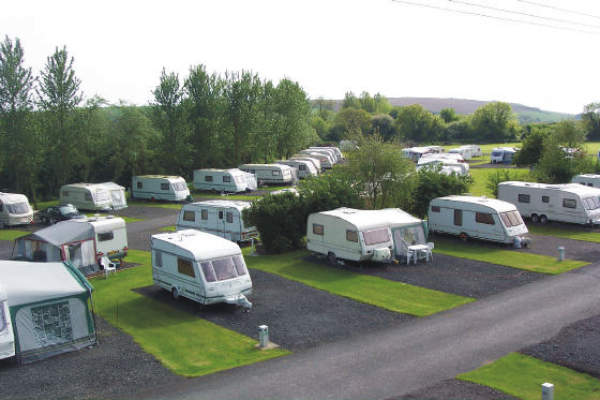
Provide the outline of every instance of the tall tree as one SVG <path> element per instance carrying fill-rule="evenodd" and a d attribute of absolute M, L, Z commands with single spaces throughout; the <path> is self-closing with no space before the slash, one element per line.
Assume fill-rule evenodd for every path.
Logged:
<path fill-rule="evenodd" d="M 506 142 L 515 139 L 519 130 L 519 126 L 511 107 L 508 103 L 500 102 L 492 102 L 478 108 L 470 119 L 473 132 L 479 136 L 481 140 L 488 142 Z"/>
<path fill-rule="evenodd" d="M 585 106 L 584 111 L 582 115 L 582 120 L 585 131 L 586 131 L 588 140 L 600 140 L 600 103 L 592 103 Z"/>
<path fill-rule="evenodd" d="M 418 142 L 431 142 L 440 139 L 443 128 L 443 124 L 440 118 L 436 116 L 418 104 L 414 104 L 398 109 L 395 125 L 399 136 L 406 140 Z"/>
<path fill-rule="evenodd" d="M 76 138 L 76 130 L 73 123 L 74 109 L 82 101 L 82 94 L 80 90 L 80 81 L 76 76 L 73 67 L 74 58 L 69 56 L 65 45 L 62 49 L 56 48 L 54 54 L 48 57 L 45 67 L 40 76 L 41 80 L 37 92 L 41 109 L 45 111 L 46 138 L 49 172 L 48 176 L 51 180 L 49 188 L 51 191 L 61 185 L 66 183 L 71 176 L 75 160 L 72 155 L 76 150 L 78 144 Z"/>
<path fill-rule="evenodd" d="M 27 191 L 30 195 L 35 196 L 35 175 L 39 167 L 38 157 L 40 148 L 35 132 L 31 125 L 32 121 L 30 113 L 33 105 L 32 96 L 34 80 L 31 69 L 24 66 L 24 51 L 18 38 L 13 42 L 7 35 L 0 46 L 0 168 L 3 162 L 11 168 L 6 168 L 7 186 L 14 187 L 17 192 Z"/>

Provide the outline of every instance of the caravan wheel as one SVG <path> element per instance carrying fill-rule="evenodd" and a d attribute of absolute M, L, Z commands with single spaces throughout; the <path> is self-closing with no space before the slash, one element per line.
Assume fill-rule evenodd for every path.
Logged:
<path fill-rule="evenodd" d="M 172 297 L 174 300 L 178 300 L 179 298 L 179 296 L 178 289 L 174 287 L 171 292 L 172 296 Z"/>
<path fill-rule="evenodd" d="M 539 218 L 537 214 L 532 214 L 530 218 L 533 223 L 537 223 L 539 222 Z"/>
<path fill-rule="evenodd" d="M 330 264 L 334 266 L 337 264 L 337 260 L 336 256 L 333 252 L 329 252 L 327 256 L 328 262 Z"/>
<path fill-rule="evenodd" d="M 541 215 L 540 218 L 540 222 L 541 224 L 545 224 L 549 221 L 548 220 L 547 216 L 543 215 Z"/>
<path fill-rule="evenodd" d="M 468 239 L 468 235 L 465 233 L 463 232 L 459 234 L 459 237 L 461 241 L 466 242 Z"/>

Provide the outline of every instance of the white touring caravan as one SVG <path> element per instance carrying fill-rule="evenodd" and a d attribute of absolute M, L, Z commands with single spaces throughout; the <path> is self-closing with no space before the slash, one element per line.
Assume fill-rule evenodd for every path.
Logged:
<path fill-rule="evenodd" d="M 33 211 L 26 196 L 22 194 L 4 193 L 0 192 L 0 230 L 6 226 L 24 225 L 32 223 L 33 219 Z"/>
<path fill-rule="evenodd" d="M 256 190 L 257 186 L 257 181 L 254 175 L 236 168 L 228 169 L 214 169 L 200 169 L 194 170 L 193 177 L 193 185 L 195 189 L 208 191 L 210 190 L 224 192 L 236 193 Z"/>
<path fill-rule="evenodd" d="M 313 154 L 320 154 L 326 157 L 327 157 L 328 161 L 331 165 L 333 167 L 337 162 L 337 157 L 333 151 L 331 150 L 326 149 L 322 148 L 320 149 L 312 148 L 308 148 L 310 149 L 301 150 L 300 153 L 308 154 L 312 153 Z"/>
<path fill-rule="evenodd" d="M 332 210 L 310 214 L 307 221 L 307 249 L 316 253 L 327 255 L 329 262 L 335 265 L 337 258 L 354 261 L 390 262 L 394 256 L 405 259 L 408 251 L 415 249 L 420 249 L 430 254 L 431 246 L 426 245 L 423 221 L 399 209 L 365 210 L 346 208 L 339 208 Z"/>
<path fill-rule="evenodd" d="M 469 145 L 465 145 L 459 146 L 459 148 L 464 149 L 468 149 L 470 152 L 472 157 L 479 157 L 483 156 L 483 153 L 480 146 L 479 145 L 475 145 L 471 144 Z"/>
<path fill-rule="evenodd" d="M 293 156 L 292 158 L 301 157 L 307 157 L 314 158 L 318 159 L 321 165 L 321 170 L 330 169 L 334 166 L 330 156 L 324 154 L 319 152 L 308 150 L 301 150 L 298 154 Z"/>
<path fill-rule="evenodd" d="M 572 182 L 592 187 L 596 187 L 600 188 L 600 175 L 594 174 L 580 174 L 572 178 Z"/>
<path fill-rule="evenodd" d="M 515 245 L 515 247 L 527 246 L 531 240 L 527 235 L 528 231 L 516 207 L 509 202 L 482 197 L 453 195 L 432 199 L 428 211 L 428 225 L 431 232 L 446 233 L 459 236 L 463 240 L 474 238 Z"/>
<path fill-rule="evenodd" d="M 49 262 L 56 261 L 69 261 L 77 268 L 87 275 L 98 271 L 99 267 L 98 262 L 102 257 L 107 257 L 112 260 L 121 259 L 127 255 L 128 249 L 126 223 L 122 218 L 108 216 L 64 221 L 19 238 L 16 241 L 17 258 L 33 261 Z"/>
<path fill-rule="evenodd" d="M 462 176 L 468 175 L 469 171 L 469 165 L 464 160 L 460 154 L 443 153 L 441 154 L 429 154 L 422 157 L 418 160 L 416 169 L 419 170 L 425 168 L 440 168 L 440 173 L 447 175 L 451 175 L 453 173 Z"/>
<path fill-rule="evenodd" d="M 344 159 L 343 153 L 341 152 L 340 148 L 339 148 L 335 146 L 311 146 L 313 147 L 309 147 L 309 149 L 328 149 L 333 151 L 335 156 L 336 156 L 338 162 Z"/>
<path fill-rule="evenodd" d="M 13 328 L 8 304 L 8 295 L 0 283 L 0 359 L 11 357 L 15 355 L 15 348 Z"/>
<path fill-rule="evenodd" d="M 95 321 L 91 311 L 93 286 L 72 266 L 63 262 L 40 263 L 17 261 L 0 261 L 0 279 L 6 292 L 6 301 L 2 303 L 4 312 L 9 312 L 14 338 L 14 352 L 18 363 L 28 363 L 71 351 L 84 349 L 96 343 Z"/>
<path fill-rule="evenodd" d="M 415 162 L 418 162 L 421 157 L 425 155 L 443 153 L 444 149 L 440 146 L 423 146 L 421 147 L 417 147 L 405 148 L 401 150 L 403 156 L 410 159 Z"/>
<path fill-rule="evenodd" d="M 255 175 L 259 186 L 263 184 L 282 185 L 293 184 L 295 175 L 291 166 L 279 164 L 244 164 L 239 166 L 240 171 L 241 170 Z"/>
<path fill-rule="evenodd" d="M 455 148 L 448 150 L 449 155 L 450 154 L 460 154 L 464 160 L 469 160 L 473 157 L 472 154 L 471 149 L 469 148 L 457 147 L 459 148 Z"/>
<path fill-rule="evenodd" d="M 108 183 L 78 183 L 63 185 L 60 190 L 59 195 L 60 204 L 71 204 L 81 210 L 94 210 L 106 211 L 127 207 L 125 199 L 124 188 L 118 184 Z M 113 204 L 113 196 L 117 202 Z"/>
<path fill-rule="evenodd" d="M 251 203 L 243 201 L 219 200 L 208 200 L 186 204 L 182 207 L 177 220 L 177 230 L 188 229 L 195 229 L 213 234 L 235 242 L 241 242 L 248 241 L 258 237 L 258 233 L 255 227 L 246 227 L 242 217 L 242 211 L 246 208 L 250 207 Z"/>
<path fill-rule="evenodd" d="M 170 292 L 173 298 L 185 297 L 202 304 L 226 303 L 239 305 L 248 308 L 253 307 L 246 297 L 252 293 L 252 282 L 239 246 L 233 242 L 211 234 L 190 229 L 171 233 L 165 233 L 153 235 L 151 241 L 153 281 L 157 285 Z"/>
<path fill-rule="evenodd" d="M 492 149 L 491 158 L 491 163 L 494 164 L 498 163 L 511 164 L 513 159 L 514 155 L 519 149 L 510 147 L 501 147 Z"/>
<path fill-rule="evenodd" d="M 278 164 L 288 165 L 289 166 L 296 169 L 297 171 L 298 178 L 302 179 L 307 177 L 316 176 L 318 175 L 318 172 L 314 165 L 310 161 L 304 160 L 300 160 L 297 159 L 293 160 L 285 160 L 277 161 Z"/>
<path fill-rule="evenodd" d="M 498 185 L 498 199 L 506 201 L 515 205 L 523 217 L 529 218 L 534 222 L 545 223 L 550 220 L 555 221 L 582 224 L 600 224 L 600 188 L 589 187 L 578 184 L 549 184 L 514 181 L 502 182 Z"/>
<path fill-rule="evenodd" d="M 333 148 L 327 147 L 309 147 L 307 150 L 315 151 L 324 153 L 331 156 L 334 163 L 338 163 L 341 161 L 341 157 L 338 154 Z"/>
<path fill-rule="evenodd" d="M 308 161 L 309 162 L 313 165 L 317 172 L 317 174 L 321 173 L 323 170 L 321 166 L 321 163 L 319 159 L 308 156 L 303 154 L 301 156 L 300 154 L 291 157 L 290 160 Z"/>
<path fill-rule="evenodd" d="M 177 176 L 151 175 L 144 175 L 142 176 L 136 176 L 132 177 L 131 197 L 138 199 L 161 200 L 178 202 L 186 200 L 191 194 L 184 178 Z"/>

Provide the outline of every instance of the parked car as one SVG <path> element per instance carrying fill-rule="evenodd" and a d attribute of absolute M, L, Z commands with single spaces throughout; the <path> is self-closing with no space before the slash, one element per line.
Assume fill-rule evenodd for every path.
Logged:
<path fill-rule="evenodd" d="M 51 206 L 38 212 L 38 218 L 41 223 L 47 224 L 51 225 L 61 221 L 73 219 L 82 219 L 86 216 L 82 214 L 71 204 L 63 204 L 65 205 Z"/>

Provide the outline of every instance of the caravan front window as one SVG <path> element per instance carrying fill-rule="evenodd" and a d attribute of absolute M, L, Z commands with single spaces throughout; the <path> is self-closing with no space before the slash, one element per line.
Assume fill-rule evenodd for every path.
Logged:
<path fill-rule="evenodd" d="M 241 255 L 237 255 L 233 257 L 233 260 L 235 264 L 236 270 L 239 276 L 246 275 L 247 271 L 243 257 Z"/>
<path fill-rule="evenodd" d="M 236 255 L 235 256 L 209 262 L 202 263 L 201 266 L 203 273 L 207 282 L 213 282 L 231 279 L 248 274 L 242 255 Z"/>
<path fill-rule="evenodd" d="M 29 212 L 29 208 L 27 203 L 23 202 L 24 203 L 6 204 L 7 210 L 9 214 L 23 214 Z"/>
<path fill-rule="evenodd" d="M 169 189 L 169 185 L 170 187 L 169 183 L 161 183 L 160 188 L 164 191 L 168 191 Z"/>
<path fill-rule="evenodd" d="M 218 281 L 230 279 L 237 277 L 237 271 L 234 263 L 231 258 L 227 258 L 219 260 L 213 260 L 212 263 Z"/>
<path fill-rule="evenodd" d="M 210 263 L 202 263 L 201 266 L 206 281 L 208 282 L 212 282 L 216 281 L 216 277 L 213 269 Z"/>
<path fill-rule="evenodd" d="M 505 226 L 508 227 L 518 226 L 524 223 L 518 211 L 514 210 L 515 211 L 511 211 L 500 213 L 500 216 Z"/>
<path fill-rule="evenodd" d="M 222 178 L 223 183 L 230 183 L 231 181 L 231 176 L 227 175 L 224 175 Z"/>
<path fill-rule="evenodd" d="M 590 197 L 582 200 L 585 209 L 588 210 L 595 210 L 599 208 L 600 208 L 600 199 L 597 197 Z"/>
<path fill-rule="evenodd" d="M 176 182 L 171 185 L 173 187 L 174 191 L 185 191 L 187 188 L 187 186 L 185 182 Z"/>
<path fill-rule="evenodd" d="M 363 232 L 363 237 L 366 245 L 372 245 L 391 241 L 390 240 L 389 232 L 387 228 L 383 228 L 381 229 L 377 229 Z"/>

